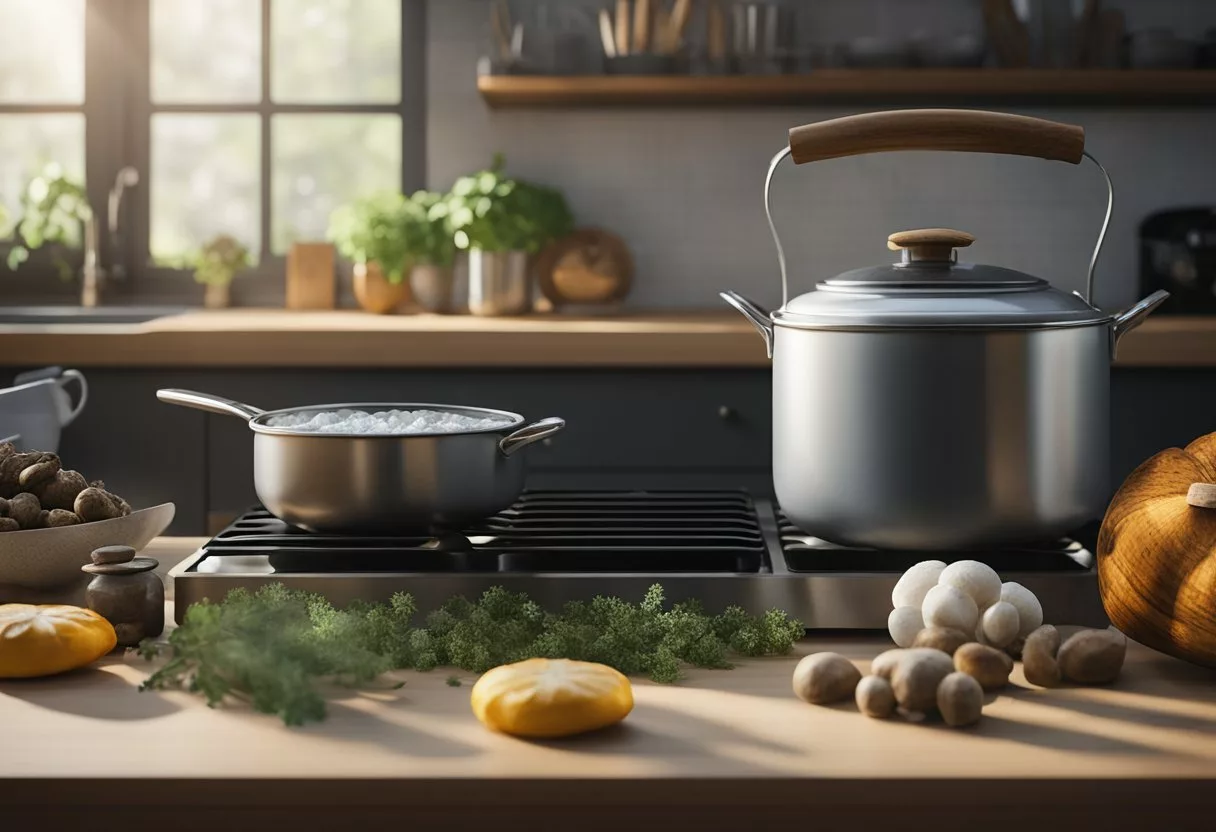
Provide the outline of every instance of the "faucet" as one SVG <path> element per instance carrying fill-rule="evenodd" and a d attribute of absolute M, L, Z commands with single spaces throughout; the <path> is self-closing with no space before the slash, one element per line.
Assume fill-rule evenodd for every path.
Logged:
<path fill-rule="evenodd" d="M 97 221 L 92 215 L 84 223 L 84 258 L 82 274 L 81 306 L 94 307 L 99 304 L 101 285 L 108 276 L 120 279 L 125 278 L 126 268 L 119 255 L 122 240 L 119 232 L 122 200 L 125 190 L 138 184 L 141 178 L 135 167 L 125 166 L 118 172 L 115 182 L 108 195 L 107 214 L 107 225 L 113 261 L 108 272 L 101 265 L 99 255 Z"/>

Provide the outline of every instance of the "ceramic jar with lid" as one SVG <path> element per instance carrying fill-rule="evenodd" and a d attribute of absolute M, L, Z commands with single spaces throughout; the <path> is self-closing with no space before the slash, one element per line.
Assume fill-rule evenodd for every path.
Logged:
<path fill-rule="evenodd" d="M 160 578 L 154 571 L 160 563 L 152 558 L 135 557 L 135 550 L 128 546 L 106 546 L 94 550 L 91 555 L 92 563 L 82 566 L 82 570 L 94 576 L 86 590 L 86 606 L 108 620 L 114 626 L 119 646 L 137 646 L 143 639 L 160 635 L 164 628 L 164 587 Z"/>

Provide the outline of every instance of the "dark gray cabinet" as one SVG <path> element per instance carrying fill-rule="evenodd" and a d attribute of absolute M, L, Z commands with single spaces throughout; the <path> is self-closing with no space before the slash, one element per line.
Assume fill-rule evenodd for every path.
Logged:
<path fill-rule="evenodd" d="M 240 420 L 159 404 L 155 389 L 165 386 L 192 388 L 221 394 L 265 408 L 352 401 L 408 401 L 468 404 L 514 410 L 532 419 L 555 415 L 568 419 L 569 429 L 528 451 L 532 488 L 745 488 L 757 493 L 770 493 L 771 416 L 770 381 L 768 370 L 572 371 L 312 371 L 267 369 L 246 371 L 88 370 L 91 398 L 83 416 L 64 433 L 61 450 L 66 463 L 100 479 L 140 507 L 172 499 L 179 508 L 171 532 L 203 535 L 211 522 L 234 515 L 255 501 L 252 479 L 252 434 Z M 1184 444 L 1216 427 L 1216 370 L 1128 370 L 1115 371 L 1113 394 L 1113 477 L 1116 484 L 1140 462 L 1163 447 Z"/>

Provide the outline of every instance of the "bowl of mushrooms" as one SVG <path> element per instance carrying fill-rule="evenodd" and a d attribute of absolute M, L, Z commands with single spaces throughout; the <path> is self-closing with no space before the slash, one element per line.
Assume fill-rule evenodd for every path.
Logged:
<path fill-rule="evenodd" d="M 100 480 L 89 481 L 77 471 L 64 468 L 57 454 L 37 451 L 22 453 L 9 443 L 0 443 L 0 601 L 17 601 L 18 589 L 49 590 L 82 583 L 89 577 L 81 572 L 81 567 L 90 562 L 90 552 L 103 545 L 127 545 L 139 550 L 166 529 L 174 516 L 175 508 L 172 502 L 137 511 L 119 496 L 110 492 Z"/>

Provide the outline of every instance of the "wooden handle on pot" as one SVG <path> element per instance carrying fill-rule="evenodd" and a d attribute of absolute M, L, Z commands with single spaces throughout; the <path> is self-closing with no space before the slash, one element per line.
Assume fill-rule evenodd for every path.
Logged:
<path fill-rule="evenodd" d="M 791 156 L 796 164 L 873 153 L 914 150 L 959 151 L 1028 156 L 1077 164 L 1081 160 L 1085 145 L 1085 128 L 1020 115 L 970 110 L 924 109 L 867 113 L 795 127 L 788 132 Z"/>

